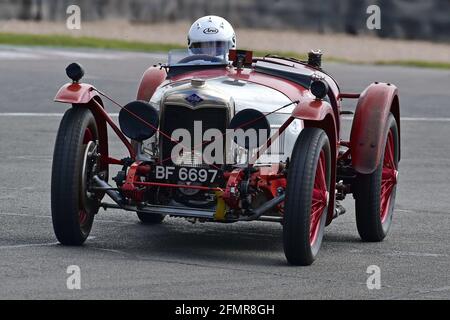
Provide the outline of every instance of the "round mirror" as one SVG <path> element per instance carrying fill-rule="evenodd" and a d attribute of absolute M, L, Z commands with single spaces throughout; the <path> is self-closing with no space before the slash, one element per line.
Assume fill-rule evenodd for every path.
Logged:
<path fill-rule="evenodd" d="M 138 141 L 142 141 L 150 138 L 155 134 L 159 125 L 159 115 L 157 110 L 147 102 L 141 101 L 133 101 L 124 106 L 119 113 L 119 124 L 122 131 L 128 138 Z"/>
<path fill-rule="evenodd" d="M 260 111 L 253 109 L 245 109 L 238 112 L 230 121 L 229 128 L 235 131 L 234 136 L 234 140 L 238 145 L 247 149 L 253 149 L 262 146 L 270 136 L 270 125 L 265 115 Z"/>

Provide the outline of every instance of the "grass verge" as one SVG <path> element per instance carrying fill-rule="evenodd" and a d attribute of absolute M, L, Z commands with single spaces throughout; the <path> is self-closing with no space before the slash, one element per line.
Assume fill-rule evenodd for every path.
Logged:
<path fill-rule="evenodd" d="M 44 35 L 5 33 L 0 33 L 0 44 L 9 45 L 40 46 L 67 47 L 78 47 L 102 49 L 110 49 L 126 51 L 155 52 L 166 52 L 172 49 L 181 49 L 186 47 L 176 44 L 151 43 L 145 42 L 120 40 L 114 39 L 108 39 L 92 37 L 74 37 L 66 35 L 61 35 L 57 34 L 53 35 L 48 34 Z M 373 63 L 354 61 L 333 57 L 327 57 L 323 60 L 330 62 L 337 62 L 357 64 L 394 65 L 425 68 L 444 69 L 450 69 L 450 62 L 439 62 L 415 60 L 396 60 L 376 61 Z M 304 60 L 307 56 L 294 52 L 270 52 L 277 55 L 293 57 Z M 255 51 L 255 55 L 262 56 L 268 53 L 264 51 Z"/>
<path fill-rule="evenodd" d="M 183 46 L 170 44 L 152 43 L 112 39 L 108 39 L 91 37 L 75 37 L 64 35 L 44 35 L 24 34 L 4 33 L 0 33 L 0 44 L 15 45 L 38 46 L 71 47 L 80 47 L 102 49 L 111 49 L 127 51 L 160 52 L 168 51 L 172 49 L 183 48 Z"/>

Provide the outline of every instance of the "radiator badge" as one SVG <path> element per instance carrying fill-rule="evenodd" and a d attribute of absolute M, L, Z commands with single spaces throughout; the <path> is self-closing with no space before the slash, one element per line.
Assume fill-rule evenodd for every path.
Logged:
<path fill-rule="evenodd" d="M 199 103 L 203 101 L 203 99 L 196 94 L 195 93 L 185 98 L 186 102 L 187 100 L 191 105 L 195 106 Z"/>

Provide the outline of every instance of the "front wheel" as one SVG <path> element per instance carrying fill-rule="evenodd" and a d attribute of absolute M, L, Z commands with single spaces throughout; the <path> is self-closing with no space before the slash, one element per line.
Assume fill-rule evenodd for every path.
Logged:
<path fill-rule="evenodd" d="M 98 131 L 94 116 L 89 109 L 82 108 L 70 108 L 64 115 L 59 128 L 55 144 L 52 168 L 51 193 L 51 205 L 53 228 L 58 241 L 65 245 L 82 245 L 87 238 L 91 229 L 95 215 L 99 209 L 101 195 L 89 191 L 89 183 L 94 175 L 99 173 L 98 135 Z"/>
<path fill-rule="evenodd" d="M 329 196 L 331 173 L 331 153 L 329 140 L 325 132 L 318 128 L 307 128 L 302 130 L 295 144 L 288 172 L 286 195 L 284 207 L 283 239 L 285 256 L 290 264 L 297 265 L 309 265 L 313 263 L 321 246 L 326 220 Z"/>

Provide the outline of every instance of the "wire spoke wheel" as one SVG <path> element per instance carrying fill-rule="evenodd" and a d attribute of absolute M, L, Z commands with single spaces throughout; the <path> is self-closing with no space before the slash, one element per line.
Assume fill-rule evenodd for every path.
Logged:
<path fill-rule="evenodd" d="M 90 182 L 93 176 L 99 172 L 98 131 L 95 119 L 89 109 L 79 107 L 75 107 L 66 111 L 59 128 L 54 151 L 52 171 L 51 200 L 53 226 L 57 240 L 66 245 L 82 245 L 87 238 L 91 230 L 95 214 L 98 212 L 102 194 L 90 191 Z"/>
<path fill-rule="evenodd" d="M 311 212 L 310 233 L 310 242 L 312 246 L 317 239 L 321 218 L 328 203 L 328 188 L 326 178 L 326 165 L 325 154 L 323 150 L 321 150 L 318 164 L 317 165 L 312 198 Z"/>
<path fill-rule="evenodd" d="M 82 167 L 80 181 L 80 197 L 79 222 L 82 229 L 90 228 L 89 225 L 92 217 L 96 214 L 98 203 L 97 194 L 93 193 L 89 191 L 91 178 L 98 173 L 98 163 L 99 159 L 97 151 L 98 146 L 96 141 L 88 140 L 89 139 L 93 139 L 91 131 L 88 127 L 85 131 L 83 143 L 85 149 L 82 163 Z"/>
<path fill-rule="evenodd" d="M 394 137 L 391 129 L 389 131 L 385 148 L 383 163 L 381 183 L 380 206 L 380 211 L 382 223 L 384 223 L 389 214 L 389 206 L 391 199 L 392 193 L 397 183 L 397 177 L 398 173 L 397 168 L 395 161 L 395 152 Z"/>
<path fill-rule="evenodd" d="M 357 174 L 355 193 L 356 220 L 359 233 L 363 241 L 380 241 L 384 239 L 388 232 L 392 223 L 395 200 L 398 175 L 399 139 L 398 128 L 394 116 L 391 114 L 388 118 L 386 125 L 385 143 L 380 163 L 374 172 L 370 174 Z"/>
<path fill-rule="evenodd" d="M 288 262 L 294 265 L 309 265 L 313 263 L 321 246 L 328 209 L 331 171 L 331 154 L 329 141 L 325 132 L 318 128 L 306 128 L 300 134 L 295 144 L 288 172 L 288 179 L 284 209 L 283 237 L 284 249 Z"/>

